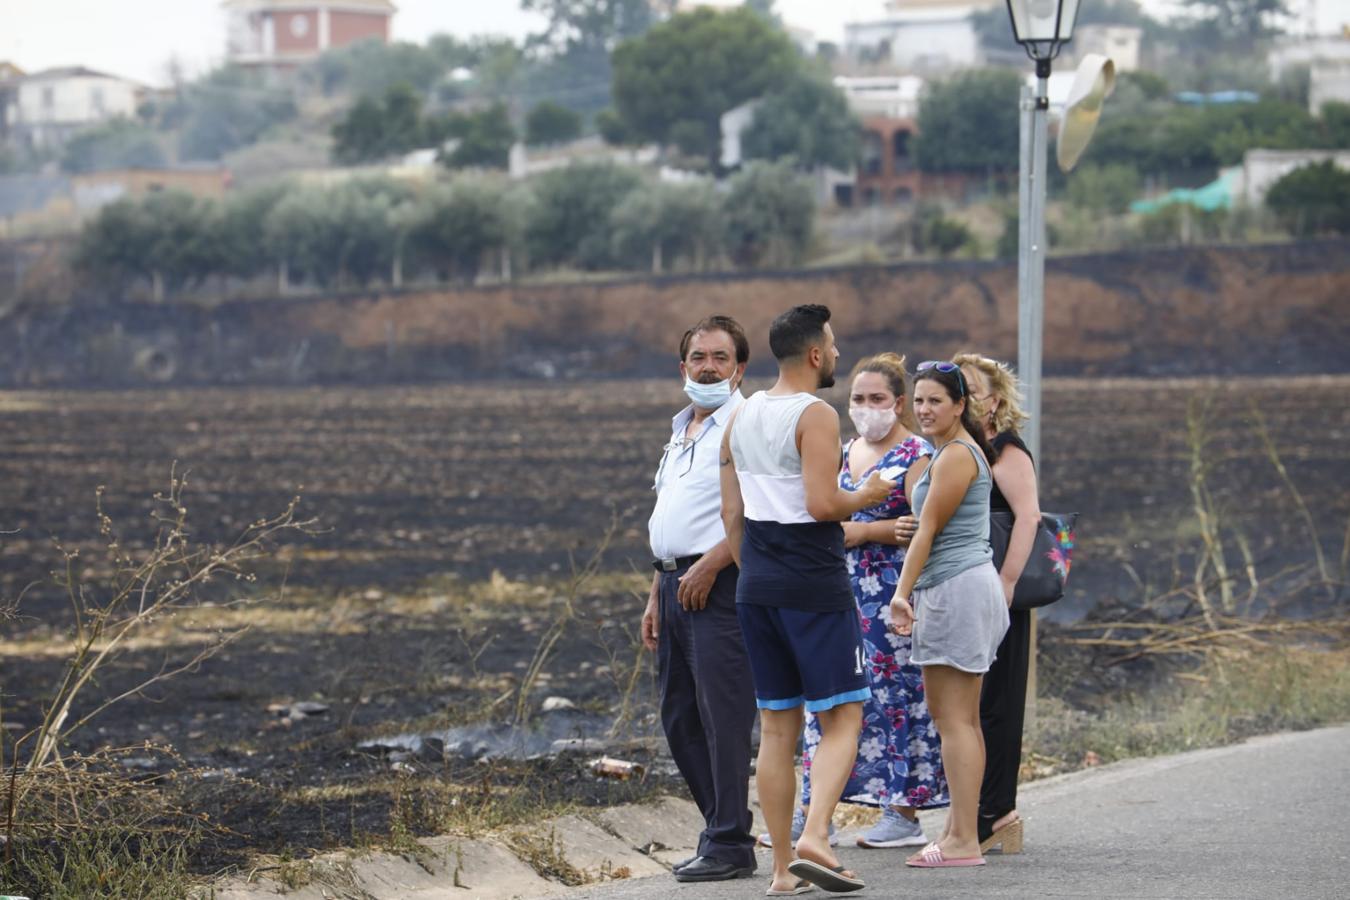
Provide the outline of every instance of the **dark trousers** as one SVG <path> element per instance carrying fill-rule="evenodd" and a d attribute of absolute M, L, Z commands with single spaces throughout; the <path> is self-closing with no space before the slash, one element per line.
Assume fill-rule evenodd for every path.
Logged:
<path fill-rule="evenodd" d="M 980 713 L 986 753 L 986 763 L 979 804 L 979 816 L 992 819 L 1000 817 L 1016 807 L 1017 784 L 1022 752 L 1022 741 L 1030 652 L 1030 611 L 1011 611 L 1009 628 L 997 651 L 997 658 L 984 678 L 981 696 Z"/>
<path fill-rule="evenodd" d="M 662 722 L 672 756 L 707 824 L 698 843 L 698 854 L 747 868 L 754 865 L 754 842 L 748 796 L 752 729 L 757 714 L 749 663 L 736 612 L 737 567 L 730 565 L 719 573 L 703 610 L 686 612 L 677 599 L 678 578 L 686 569 L 660 573 L 658 661 Z"/>

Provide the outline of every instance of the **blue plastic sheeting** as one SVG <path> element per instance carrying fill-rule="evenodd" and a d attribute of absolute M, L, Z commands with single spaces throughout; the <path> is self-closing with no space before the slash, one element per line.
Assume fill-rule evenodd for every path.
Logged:
<path fill-rule="evenodd" d="M 1180 92 L 1174 95 L 1174 99 L 1178 102 L 1190 105 L 1215 105 L 1239 103 L 1254 103 L 1259 101 L 1259 94 L 1250 91 L 1232 90 L 1207 93 L 1188 91 Z"/>

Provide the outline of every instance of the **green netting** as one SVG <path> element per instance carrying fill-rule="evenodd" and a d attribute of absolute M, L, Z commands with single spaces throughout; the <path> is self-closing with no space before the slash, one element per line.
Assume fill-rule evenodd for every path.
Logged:
<path fill-rule="evenodd" d="M 1159 197 L 1132 202 L 1130 208 L 1133 213 L 1153 213 L 1166 206 L 1176 203 L 1186 203 L 1205 211 L 1212 211 L 1231 208 L 1238 187 L 1237 183 L 1241 173 L 1235 169 L 1221 174 L 1218 179 L 1202 187 L 1193 189 L 1180 188 L 1174 189 Z"/>

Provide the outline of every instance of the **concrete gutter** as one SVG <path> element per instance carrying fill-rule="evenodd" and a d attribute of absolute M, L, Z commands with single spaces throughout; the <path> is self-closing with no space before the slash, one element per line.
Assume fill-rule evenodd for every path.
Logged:
<path fill-rule="evenodd" d="M 565 871 L 574 879 L 588 883 L 669 874 L 671 864 L 692 854 L 692 844 L 703 827 L 703 820 L 692 802 L 671 797 L 651 805 L 632 805 L 596 810 L 593 815 L 572 815 L 483 837 L 440 836 L 416 841 L 417 848 L 404 853 L 345 851 L 327 853 L 312 859 L 265 867 L 216 885 L 213 892 L 201 895 L 216 900 L 256 900 L 283 896 L 291 900 L 449 900 L 498 900 L 547 896 L 563 890 L 566 883 L 544 877 L 537 869 Z"/>
<path fill-rule="evenodd" d="M 1350 726 L 1260 737 L 1244 743 L 1169 756 L 1131 760 L 1029 783 L 1019 793 L 1019 806 L 1028 827 L 1027 852 L 1014 856 L 990 855 L 987 867 L 955 873 L 906 870 L 903 850 L 868 851 L 855 847 L 856 828 L 841 828 L 840 859 L 868 879 L 867 896 L 963 900 L 974 893 L 998 897 L 1151 898 L 1155 900 L 1292 897 L 1313 900 L 1344 898 L 1350 878 L 1350 853 L 1342 834 L 1350 789 Z M 759 853 L 760 874 L 753 878 L 699 885 L 679 885 L 667 876 L 671 863 L 690 855 L 703 821 L 691 801 L 668 797 L 657 804 L 603 809 L 471 839 L 445 836 L 418 841 L 416 852 L 337 852 L 217 886 L 212 900 L 256 900 L 283 895 L 294 900 L 461 900 L 558 896 L 574 900 L 667 900 L 674 889 L 703 900 L 747 900 L 764 895 L 769 853 Z M 947 813 L 938 809 L 920 815 L 928 836 L 938 836 Z M 863 821 L 854 811 L 842 811 L 836 821 Z"/>

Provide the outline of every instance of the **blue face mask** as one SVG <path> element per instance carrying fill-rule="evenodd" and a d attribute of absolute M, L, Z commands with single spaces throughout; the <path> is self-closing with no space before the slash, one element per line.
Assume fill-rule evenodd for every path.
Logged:
<path fill-rule="evenodd" d="M 714 384 L 705 384 L 686 378 L 684 392 L 695 406 L 707 410 L 714 410 L 719 408 L 729 400 L 733 392 L 732 383 L 730 378 Z"/>

